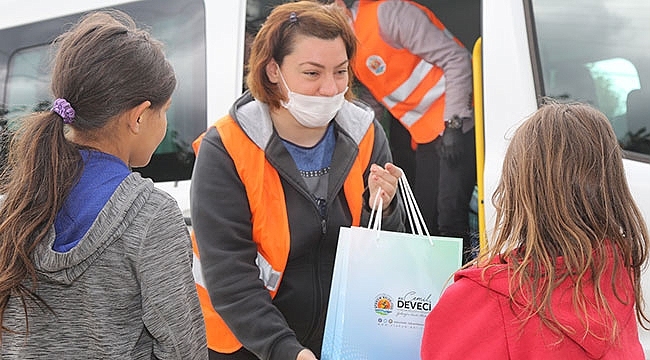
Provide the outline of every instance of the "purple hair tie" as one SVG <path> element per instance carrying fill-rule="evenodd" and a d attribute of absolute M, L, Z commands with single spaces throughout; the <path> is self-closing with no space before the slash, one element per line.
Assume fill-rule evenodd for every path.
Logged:
<path fill-rule="evenodd" d="M 53 107 L 52 105 L 51 111 L 56 112 L 61 118 L 62 116 L 64 124 L 69 124 L 73 123 L 76 114 L 70 103 L 66 100 L 62 98 L 57 98 L 54 102 Z"/>
<path fill-rule="evenodd" d="M 298 18 L 296 12 L 291 12 L 289 18 L 289 23 L 291 23 L 292 24 L 297 22 L 298 20 Z"/>

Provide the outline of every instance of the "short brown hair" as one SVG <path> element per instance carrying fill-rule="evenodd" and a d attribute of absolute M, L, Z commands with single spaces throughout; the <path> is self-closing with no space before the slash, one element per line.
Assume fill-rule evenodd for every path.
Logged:
<path fill-rule="evenodd" d="M 249 60 L 247 80 L 247 85 L 253 96 L 258 100 L 267 104 L 272 108 L 278 108 L 283 97 L 281 92 L 276 85 L 269 80 L 266 74 L 266 65 L 273 60 L 279 65 L 282 65 L 283 59 L 294 51 L 294 46 L 296 35 L 312 36 L 321 39 L 331 40 L 341 37 L 345 45 L 348 59 L 352 59 L 356 52 L 356 38 L 344 10 L 335 4 L 322 4 L 315 1 L 298 1 L 277 6 L 270 14 L 253 41 Z M 348 89 L 351 88 L 352 78 L 352 72 L 349 71 Z M 345 96 L 348 100 L 354 95 L 348 90 Z M 289 21 L 292 13 L 296 14 L 295 21 Z"/>

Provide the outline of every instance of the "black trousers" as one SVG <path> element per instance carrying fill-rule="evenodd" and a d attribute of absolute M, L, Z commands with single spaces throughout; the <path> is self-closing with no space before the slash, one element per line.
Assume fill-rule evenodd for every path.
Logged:
<path fill-rule="evenodd" d="M 463 134 L 462 140 L 464 151 L 459 161 L 453 163 L 440 158 L 437 148 L 437 142 L 442 141 L 440 137 L 429 143 L 417 145 L 416 150 L 412 148 L 411 137 L 407 129 L 396 119 L 392 118 L 390 122 L 390 135 L 389 140 L 394 163 L 403 169 L 412 188 L 416 199 L 430 233 L 434 235 L 458 237 L 463 237 L 463 263 L 471 259 L 471 237 L 469 224 L 470 202 L 476 181 L 476 162 L 475 133 L 473 129 Z"/>

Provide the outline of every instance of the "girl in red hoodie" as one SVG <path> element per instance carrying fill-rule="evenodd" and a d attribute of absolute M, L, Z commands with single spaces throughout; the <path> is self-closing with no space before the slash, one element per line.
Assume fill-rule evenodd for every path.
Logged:
<path fill-rule="evenodd" d="M 516 130 L 505 156 L 501 179 L 493 197 L 496 213 L 495 236 L 474 263 L 455 274 L 455 281 L 444 293 L 426 320 L 421 351 L 422 359 L 645 359 L 638 337 L 637 322 L 647 323 L 648 317 L 644 314 L 640 282 L 640 271 L 647 258 L 648 230 L 641 214 L 633 200 L 626 182 L 621 150 L 609 121 L 601 112 L 587 105 L 550 103 L 544 105 Z"/>

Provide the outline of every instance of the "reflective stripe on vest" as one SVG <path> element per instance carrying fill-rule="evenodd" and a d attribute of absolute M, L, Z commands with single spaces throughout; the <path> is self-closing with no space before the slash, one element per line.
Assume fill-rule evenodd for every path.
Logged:
<path fill-rule="evenodd" d="M 270 291 L 277 291 L 280 282 L 281 272 L 274 270 L 270 263 L 258 251 L 255 262 L 260 271 L 260 280 L 262 280 L 266 288 Z M 194 279 L 197 285 L 205 288 L 205 281 L 203 276 L 202 269 L 198 254 L 198 251 L 193 251 L 193 266 L 192 270 Z"/>
<path fill-rule="evenodd" d="M 383 102 L 390 112 L 401 110 L 398 105 L 403 104 L 416 89 L 420 84 L 420 80 L 424 77 L 432 70 L 434 66 L 426 61 L 422 60 L 418 64 L 409 77 L 401 86 L 383 98 Z M 430 106 L 444 95 L 446 82 L 444 76 L 441 76 L 433 88 L 432 86 L 419 101 L 415 107 L 408 110 L 403 108 L 403 114 L 399 119 L 407 128 L 411 127 L 424 116 Z"/>
<path fill-rule="evenodd" d="M 408 129 L 411 136 L 416 143 L 427 143 L 433 141 L 444 130 L 445 80 L 443 70 L 425 61 L 405 49 L 396 49 L 383 42 L 378 30 L 379 26 L 377 12 L 378 6 L 383 2 L 360 0 L 354 26 L 360 45 L 353 61 L 353 69 L 358 79 L 365 85 L 375 98 L 380 100 L 391 113 L 396 118 Z M 460 44 L 445 28 L 432 12 L 422 5 L 409 1 L 423 11 L 427 15 L 434 25 L 443 31 Z"/>
<path fill-rule="evenodd" d="M 277 172 L 266 159 L 265 152 L 253 143 L 230 116 L 226 116 L 213 125 L 219 132 L 225 148 L 232 158 L 240 178 L 245 187 L 251 211 L 253 241 L 257 242 L 258 250 L 256 264 L 260 270 L 260 277 L 273 298 L 279 287 L 290 250 L 290 237 L 286 206 L 283 189 Z M 212 306 L 201 269 L 199 252 L 192 232 L 195 281 L 205 321 L 208 348 L 221 353 L 232 353 L 241 348 L 241 344 Z M 344 183 L 344 192 L 353 218 L 352 225 L 359 226 L 362 208 L 362 196 L 364 189 L 363 174 L 369 163 L 374 141 L 374 127 L 372 123 L 359 146 L 359 153 Z M 197 155 L 204 133 L 195 140 L 192 145 Z"/>

